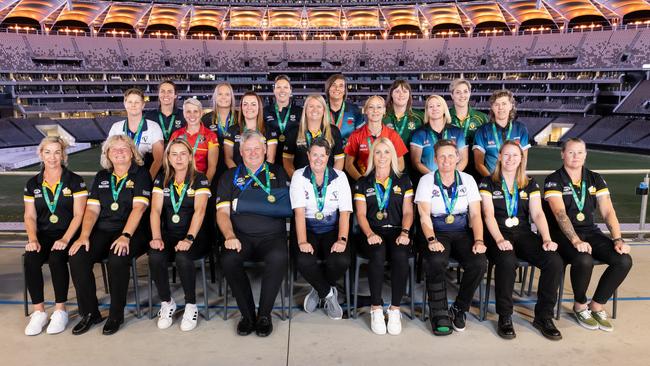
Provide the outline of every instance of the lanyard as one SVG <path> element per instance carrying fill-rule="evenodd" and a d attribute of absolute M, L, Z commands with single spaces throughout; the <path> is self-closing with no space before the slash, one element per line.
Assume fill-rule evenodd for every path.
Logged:
<path fill-rule="evenodd" d="M 257 176 L 257 174 L 252 174 L 254 173 L 247 168 L 246 168 L 249 175 L 260 187 L 263 190 L 269 195 L 271 194 L 271 185 L 270 174 L 270 170 L 266 163 L 262 165 L 265 169 L 265 175 L 267 183 L 267 185 L 265 185 L 261 182 Z"/>
<path fill-rule="evenodd" d="M 503 133 L 501 134 L 497 133 L 496 123 L 495 121 L 492 125 L 493 134 L 495 139 L 495 143 L 498 151 L 499 150 L 500 150 L 502 143 Z M 513 123 L 509 123 L 506 136 L 504 141 L 510 140 L 512 130 L 513 126 Z"/>
<path fill-rule="evenodd" d="M 120 193 L 123 188 L 126 181 L 127 181 L 128 173 L 127 174 L 124 178 L 122 178 L 117 188 L 116 189 L 116 184 L 115 180 L 116 178 L 114 174 L 111 175 L 111 179 L 110 182 L 113 199 L 114 202 L 117 202 Z"/>
<path fill-rule="evenodd" d="M 283 134 L 286 128 L 287 123 L 291 112 L 291 103 L 289 103 L 284 119 L 281 119 L 279 110 L 277 104 L 274 105 L 276 118 L 278 125 L 281 134 Z"/>
<path fill-rule="evenodd" d="M 329 171 L 327 167 L 325 168 L 323 184 L 321 189 L 318 189 L 318 184 L 317 186 L 316 178 L 313 172 L 311 174 L 311 182 L 316 200 L 317 206 L 317 211 L 322 212 L 324 207 L 327 189 L 329 181 Z"/>
<path fill-rule="evenodd" d="M 49 210 L 52 214 L 54 214 L 63 185 L 63 181 L 60 181 L 54 194 L 53 199 L 54 200 L 50 201 L 49 196 L 47 192 L 48 190 L 46 187 L 45 182 L 43 182 L 42 187 L 43 193 L 43 197 Z"/>
<path fill-rule="evenodd" d="M 405 113 L 403 117 L 397 121 L 396 121 L 395 125 L 397 127 L 397 131 L 400 136 L 402 136 L 403 132 L 404 132 L 405 128 L 408 124 L 408 113 Z M 397 120 L 397 117 L 395 115 L 396 120 Z"/>
<path fill-rule="evenodd" d="M 318 132 L 315 136 L 316 137 L 312 137 L 311 131 L 307 130 L 305 134 L 305 138 L 307 142 L 307 147 L 308 149 L 311 145 L 312 139 L 317 137 L 321 135 L 320 129 Z"/>
<path fill-rule="evenodd" d="M 458 186 L 460 185 L 460 181 L 459 172 L 455 171 L 454 183 L 451 188 L 452 188 L 451 199 L 448 195 L 447 190 L 444 188 L 439 171 L 436 169 L 435 176 L 435 183 L 439 188 L 442 194 L 443 199 L 445 206 L 446 213 L 450 215 L 452 214 L 458 198 Z"/>
<path fill-rule="evenodd" d="M 504 193 L 505 203 L 506 201 L 506 207 L 507 213 L 509 218 L 517 216 L 518 208 L 518 202 L 519 196 L 518 191 L 518 187 L 516 179 L 513 183 L 513 194 L 511 195 L 504 178 L 502 178 L 502 189 Z"/>
<path fill-rule="evenodd" d="M 345 100 L 342 104 L 339 114 L 338 118 L 335 124 L 339 129 L 340 130 L 342 126 L 342 123 L 345 110 Z M 333 112 L 330 111 L 331 122 L 332 122 L 333 124 L 334 120 Z"/>
<path fill-rule="evenodd" d="M 189 183 L 187 182 L 184 183 L 183 187 L 179 196 L 178 200 L 177 202 L 174 193 L 176 191 L 173 180 L 170 184 L 170 197 L 174 214 L 178 214 L 185 196 L 188 189 Z"/>
<path fill-rule="evenodd" d="M 235 173 L 233 177 L 233 184 L 239 188 L 242 191 L 246 190 L 249 187 L 253 180 L 250 177 L 248 180 L 241 184 L 237 183 L 238 177 L 241 170 L 242 165 L 238 165 L 238 166 Z M 265 164 L 264 164 L 252 175 L 254 176 L 258 174 L 265 166 Z M 249 172 L 249 177 L 251 174 L 249 170 Z"/>
<path fill-rule="evenodd" d="M 165 140 L 169 140 L 171 133 L 172 127 L 175 121 L 175 114 L 172 114 L 170 120 L 169 126 L 165 126 L 164 118 L 163 114 L 159 111 L 159 120 Z"/>
<path fill-rule="evenodd" d="M 435 144 L 436 144 L 438 140 L 437 133 L 431 128 L 429 128 L 428 131 L 429 136 L 432 140 L 431 145 L 432 149 Z M 446 125 L 443 129 L 440 134 L 442 137 L 442 139 L 448 139 L 448 131 L 446 127 Z"/>
<path fill-rule="evenodd" d="M 378 207 L 378 211 L 384 211 L 387 206 L 389 201 L 392 184 L 392 178 L 389 176 L 388 181 L 384 191 L 384 186 L 376 181 L 375 182 L 376 198 Z"/>
<path fill-rule="evenodd" d="M 571 181 L 569 184 L 572 193 L 573 199 L 580 213 L 581 212 L 582 212 L 584 208 L 585 203 L 586 191 L 586 182 L 583 177 L 582 181 L 581 182 L 581 195 L 580 199 L 578 199 L 577 194 L 574 188 L 573 189 L 573 184 Z"/>
<path fill-rule="evenodd" d="M 231 113 L 229 112 L 226 118 L 225 124 L 223 126 L 221 122 L 218 111 L 214 113 L 216 113 L 217 121 L 217 128 L 219 135 L 219 136 L 223 136 L 227 131 L 228 128 L 230 127 Z"/>
<path fill-rule="evenodd" d="M 196 138 L 192 151 L 193 155 L 195 154 L 199 143 L 202 138 L 202 134 L 201 136 L 200 132 Z M 189 142 L 189 136 L 186 131 L 186 133 L 184 135 L 185 140 Z"/>
<path fill-rule="evenodd" d="M 131 132 L 129 128 L 128 127 L 128 121 L 127 119 L 124 123 L 124 133 L 129 137 L 134 140 L 136 147 L 139 147 L 140 142 L 142 135 L 142 131 L 145 120 L 143 116 L 142 118 L 135 134 Z"/>

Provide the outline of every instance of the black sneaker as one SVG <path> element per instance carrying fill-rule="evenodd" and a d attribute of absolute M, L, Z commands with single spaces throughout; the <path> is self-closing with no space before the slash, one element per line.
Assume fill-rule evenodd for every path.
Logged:
<path fill-rule="evenodd" d="M 454 330 L 460 332 L 464 331 L 466 326 L 466 315 L 464 311 L 457 307 L 454 303 L 449 309 L 449 317 L 451 318 L 452 324 Z"/>
<path fill-rule="evenodd" d="M 256 323 L 255 328 L 257 336 L 261 337 L 265 337 L 269 336 L 272 332 L 273 331 L 273 327 L 271 319 L 269 316 L 259 316 Z"/>
<path fill-rule="evenodd" d="M 562 338 L 561 332 L 556 328 L 552 319 L 539 319 L 535 318 L 532 324 L 535 328 L 539 330 L 544 337 L 550 340 L 561 340 Z"/>
<path fill-rule="evenodd" d="M 242 317 L 239 322 L 237 326 L 237 334 L 241 336 L 246 336 L 252 333 L 255 329 L 255 325 L 253 321 L 247 318 Z"/>
<path fill-rule="evenodd" d="M 511 315 L 505 316 L 499 316 L 497 328 L 497 333 L 501 338 L 506 339 L 512 339 L 516 338 L 516 334 L 513 325 Z"/>

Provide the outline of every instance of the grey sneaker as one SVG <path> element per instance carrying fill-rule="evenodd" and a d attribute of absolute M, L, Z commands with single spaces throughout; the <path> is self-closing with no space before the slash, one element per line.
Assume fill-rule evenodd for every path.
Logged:
<path fill-rule="evenodd" d="M 303 307 L 305 311 L 305 312 L 310 313 L 314 312 L 318 306 L 320 302 L 320 299 L 317 291 L 312 287 L 310 291 L 305 298 L 303 303 Z"/>
<path fill-rule="evenodd" d="M 608 316 L 605 310 L 600 310 L 602 311 L 595 312 L 591 312 L 592 317 L 598 324 L 598 328 L 605 331 L 609 332 L 613 331 L 613 326 L 609 320 L 608 321 Z"/>
<path fill-rule="evenodd" d="M 335 320 L 342 319 L 343 314 L 343 310 L 338 302 L 338 293 L 336 287 L 331 287 L 331 291 L 325 299 L 325 303 L 324 307 L 327 314 L 330 318 Z"/>
<path fill-rule="evenodd" d="M 578 323 L 583 327 L 590 330 L 595 330 L 599 328 L 599 324 L 597 320 L 593 318 L 591 311 L 586 308 L 577 312 L 574 308 L 574 314 L 576 318 Z"/>

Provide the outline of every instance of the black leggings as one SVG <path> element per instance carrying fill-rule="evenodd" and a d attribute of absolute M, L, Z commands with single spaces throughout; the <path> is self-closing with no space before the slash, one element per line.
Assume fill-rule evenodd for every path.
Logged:
<path fill-rule="evenodd" d="M 406 286 L 409 270 L 408 260 L 411 255 L 412 249 L 412 245 L 397 245 L 396 240 L 402 232 L 399 228 L 387 229 L 373 228 L 373 231 L 382 238 L 382 244 L 369 245 L 366 238 L 362 238 L 363 244 L 359 246 L 361 254 L 365 256 L 369 259 L 368 270 L 368 276 L 371 299 L 371 305 L 382 306 L 383 302 L 381 297 L 384 278 L 385 263 L 388 258 L 391 270 L 391 305 L 399 308 L 403 296 L 406 290 Z"/>
<path fill-rule="evenodd" d="M 632 266 L 632 257 L 628 254 L 618 254 L 614 249 L 614 244 L 612 240 L 597 229 L 577 232 L 579 238 L 592 246 L 592 254 L 578 252 L 568 239 L 560 232 L 553 232 L 552 236 L 559 246 L 559 252 L 566 264 L 571 264 L 570 273 L 575 302 L 583 304 L 588 302 L 586 293 L 591 277 L 595 259 L 609 265 L 601 277 L 592 300 L 600 304 L 605 304 L 624 280 Z"/>
<path fill-rule="evenodd" d="M 193 243 L 187 251 L 175 251 L 174 249 L 180 240 L 185 238 L 185 234 L 163 232 L 164 249 L 162 251 L 149 248 L 149 264 L 152 278 L 155 283 L 161 301 L 169 302 L 171 299 L 170 287 L 168 273 L 168 264 L 174 261 L 184 292 L 185 304 L 196 304 L 196 278 L 194 260 L 202 258 L 206 255 L 210 246 L 202 229 L 199 233 Z"/>
<path fill-rule="evenodd" d="M 502 251 L 498 249 L 494 240 L 488 236 L 488 256 L 495 266 L 495 287 L 496 309 L 497 314 L 507 316 L 513 314 L 513 302 L 512 295 L 515 281 L 518 258 L 526 261 L 530 264 L 540 268 L 541 272 L 537 291 L 538 299 L 535 308 L 535 317 L 539 319 L 549 319 L 553 317 L 553 309 L 557 300 L 557 294 L 561 279 L 563 264 L 561 257 L 556 251 L 544 251 L 542 247 L 542 241 L 540 237 L 529 230 L 523 230 L 510 232 L 502 231 L 504 238 L 510 241 L 515 250 Z"/>
<path fill-rule="evenodd" d="M 91 314 L 99 316 L 98 303 L 93 265 L 108 258 L 108 273 L 110 292 L 110 305 L 109 318 L 119 320 L 123 319 L 131 267 L 131 259 L 136 258 L 145 253 L 149 242 L 149 236 L 141 226 L 133 235 L 130 242 L 128 255 L 120 256 L 114 254 L 110 247 L 115 240 L 120 237 L 122 230 L 114 231 L 93 230 L 90 236 L 90 247 L 88 253 L 83 247 L 78 250 L 76 254 L 70 257 L 70 268 L 73 282 L 76 292 L 79 305 L 79 314 L 84 315 Z"/>
<path fill-rule="evenodd" d="M 68 252 L 67 248 L 62 250 L 52 250 L 53 243 L 63 236 L 65 232 L 37 232 L 37 238 L 41 247 L 40 252 L 32 251 L 25 252 L 25 270 L 26 284 L 32 300 L 32 304 L 39 304 L 44 302 L 44 283 L 42 269 L 43 265 L 48 262 L 50 269 L 55 296 L 55 303 L 64 303 L 68 300 L 69 275 L 67 263 L 68 261 Z M 70 243 L 77 239 L 73 238 Z"/>
<path fill-rule="evenodd" d="M 473 235 L 469 230 L 460 232 L 436 232 L 437 240 L 444 245 L 445 250 L 441 252 L 434 252 L 429 250 L 427 245 L 420 250 L 423 256 L 424 268 L 426 273 L 428 290 L 432 290 L 442 295 L 430 299 L 432 310 L 443 310 L 447 308 L 446 293 L 446 280 L 445 276 L 450 256 L 458 260 L 464 271 L 455 304 L 459 308 L 464 311 L 468 311 L 474 294 L 480 283 L 486 270 L 487 262 L 485 254 L 476 254 L 472 253 L 473 241 Z"/>
<path fill-rule="evenodd" d="M 338 239 L 338 228 L 329 232 L 322 234 L 315 234 L 307 229 L 307 240 L 312 246 L 314 250 L 313 254 L 301 252 L 296 244 L 293 251 L 296 255 L 296 261 L 297 267 L 302 275 L 314 288 L 318 293 L 320 298 L 324 298 L 328 295 L 331 286 L 336 286 L 337 281 L 343 276 L 351 264 L 350 251 L 350 244 L 346 245 L 345 251 L 341 253 L 335 253 L 331 252 L 331 248 Z M 325 261 L 325 267 L 323 271 L 317 261 L 320 259 Z"/>
<path fill-rule="evenodd" d="M 262 316 L 270 316 L 274 304 L 283 279 L 287 272 L 288 257 L 286 233 L 270 235 L 265 237 L 251 236 L 235 232 L 236 236 L 241 243 L 241 252 L 223 247 L 221 251 L 221 262 L 224 273 L 243 317 L 251 320 L 255 320 L 255 305 L 249 279 L 244 268 L 244 261 L 260 261 L 265 264 L 261 287 L 260 300 L 258 314 Z"/>

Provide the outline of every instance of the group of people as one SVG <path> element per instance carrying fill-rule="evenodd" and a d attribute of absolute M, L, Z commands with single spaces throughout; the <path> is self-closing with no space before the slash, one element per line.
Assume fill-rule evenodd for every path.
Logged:
<path fill-rule="evenodd" d="M 562 167 L 545 179 L 543 195 L 535 179 L 526 175 L 527 152 L 530 145 L 526 126 L 516 120 L 514 96 L 505 89 L 491 95 L 489 116 L 470 107 L 471 83 L 460 78 L 450 84 L 453 108 L 438 94 L 427 98 L 422 112 L 412 108 L 412 91 L 407 81 L 395 80 L 386 99 L 372 95 L 361 109 L 347 99 L 346 77 L 335 74 L 326 81 L 325 97 L 316 94 L 307 96 L 302 108 L 294 103 L 289 77 L 282 75 L 274 79 L 274 101 L 266 106 L 255 92 L 244 93 L 236 110 L 234 90 L 227 82 L 215 86 L 212 111 L 204 115 L 200 100 L 188 98 L 176 109 L 176 85 L 170 80 L 158 85 L 159 108 L 144 114 L 144 94 L 136 88 L 125 91 L 126 119 L 115 123 L 102 147 L 101 169 L 88 189 L 82 178 L 66 168 L 66 142 L 59 137 L 46 137 L 38 147 L 43 169 L 25 185 L 25 225 L 28 236 L 25 258 L 26 281 L 34 308 L 25 334 L 61 333 L 69 322 L 65 306 L 69 285 L 68 262 L 79 305 L 80 320 L 71 331 L 81 335 L 103 320 L 98 308 L 93 263 L 107 261 L 110 286 L 110 309 L 102 334 L 115 334 L 123 322 L 131 261 L 146 252 L 161 304 L 157 324 L 160 329 L 170 328 L 177 306 L 170 292 L 167 264 L 174 261 L 184 290 L 185 304 L 180 327 L 185 332 L 197 326 L 194 260 L 204 257 L 218 241 L 221 266 L 241 313 L 237 334 L 267 336 L 273 331 L 271 312 L 290 259 L 312 288 L 302 302 L 308 314 L 322 306 L 329 318 L 342 319 L 343 312 L 338 300 L 337 281 L 343 277 L 356 253 L 368 258 L 371 329 L 375 334 L 399 334 L 402 328 L 400 306 L 406 287 L 410 258 L 418 254 L 422 259 L 432 331 L 436 336 L 464 330 L 471 301 L 485 274 L 488 258 L 495 266 L 497 333 L 506 340 L 514 338 L 512 295 L 518 258 L 541 269 L 533 325 L 549 340 L 563 337 L 551 319 L 564 266 L 570 265 L 577 323 L 588 329 L 613 330 L 603 306 L 626 277 L 632 265 L 629 247 L 623 240 L 605 180 L 584 166 L 587 153 L 584 141 L 569 138 L 562 146 Z M 450 257 L 461 263 L 463 274 L 456 299 L 448 306 L 445 275 Z M 264 262 L 260 298 L 257 310 L 244 264 L 247 260 Z M 49 320 L 44 306 L 42 266 L 47 262 L 51 269 L 56 305 Z M 608 264 L 590 301 L 586 294 L 595 259 Z M 385 314 L 382 296 L 386 260 L 390 268 L 391 298 Z M 604 235 L 593 222 L 598 212 L 609 228 L 610 236 Z M 291 216 L 289 241 L 285 224 Z"/>

